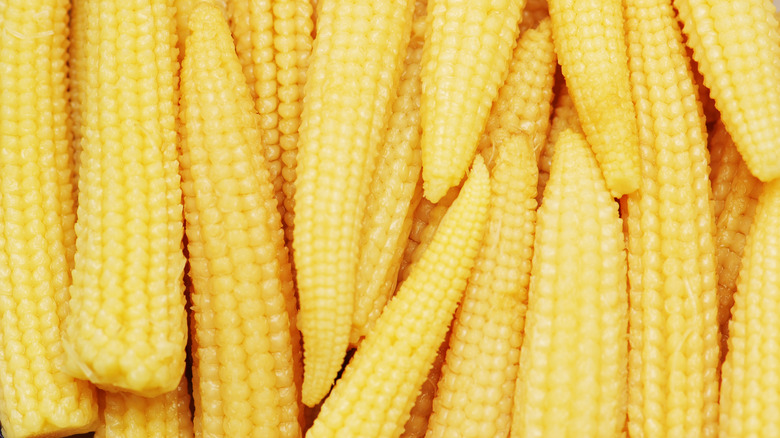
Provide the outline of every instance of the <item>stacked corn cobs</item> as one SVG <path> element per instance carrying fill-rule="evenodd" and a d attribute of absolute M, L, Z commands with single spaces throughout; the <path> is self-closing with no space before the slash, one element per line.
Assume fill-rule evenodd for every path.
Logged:
<path fill-rule="evenodd" d="M 770 0 L 5 0 L 0 3 L 0 421 L 5 438 L 93 435 L 97 437 L 682 437 L 776 437 L 780 433 L 780 27 Z"/>

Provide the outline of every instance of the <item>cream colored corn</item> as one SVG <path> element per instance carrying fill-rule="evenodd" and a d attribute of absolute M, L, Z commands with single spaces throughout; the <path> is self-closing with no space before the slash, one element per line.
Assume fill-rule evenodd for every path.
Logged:
<path fill-rule="evenodd" d="M 609 437 L 625 436 L 626 405 L 627 327 L 626 259 L 621 221 L 616 203 L 609 192 L 596 160 L 582 134 L 567 129 L 558 137 L 549 181 L 538 213 L 525 329 L 514 402 L 511 433 L 513 437 L 550 437 L 554 436 Z"/>
<path fill-rule="evenodd" d="M 359 233 L 378 147 L 384 137 L 390 113 L 391 96 L 400 78 L 406 45 L 409 41 L 414 0 L 381 0 L 368 3 L 351 0 L 324 0 L 318 5 L 317 32 L 304 92 L 306 97 L 301 119 L 295 200 L 294 251 L 300 306 L 298 325 L 302 332 L 304 345 L 304 378 L 302 398 L 309 407 L 320 401 L 329 391 L 346 355 L 354 306 L 357 267 L 359 255 Z"/>
<path fill-rule="evenodd" d="M 621 0 L 549 0 L 556 53 L 588 142 L 592 147 L 613 197 L 633 192 L 639 185 L 639 158 L 637 140 L 636 115 L 631 96 Z"/>
<path fill-rule="evenodd" d="M 371 182 L 365 214 L 360 234 L 360 256 L 357 274 L 357 284 L 350 342 L 355 344 L 371 330 L 394 289 L 385 279 L 396 276 L 403 253 L 401 246 L 406 244 L 413 223 L 408 218 L 414 196 L 421 169 L 420 142 L 420 104 L 421 88 L 420 75 L 427 2 L 426 0 L 416 0 L 412 26 L 412 34 L 404 62 L 404 67 L 393 106 L 386 138 L 380 147 L 375 171 Z"/>
<path fill-rule="evenodd" d="M 539 178 L 537 190 L 537 202 L 541 203 L 544 191 L 548 182 L 556 143 L 561 133 L 568 129 L 581 133 L 582 130 L 578 116 L 571 97 L 565 84 L 561 84 L 557 94 L 554 113 L 551 124 L 551 128 L 538 162 L 539 170 Z"/>
<path fill-rule="evenodd" d="M 450 188 L 459 184 L 473 159 L 493 101 L 506 76 L 519 31 L 518 23 L 526 0 L 429 0 L 429 5 L 421 74 L 422 86 L 421 114 L 422 132 L 421 143 L 425 197 L 435 203 L 439 201 Z"/>
<path fill-rule="evenodd" d="M 672 5 L 668 0 L 629 0 L 626 4 L 626 24 L 633 95 L 637 108 L 642 177 L 639 190 L 627 198 L 627 210 L 629 259 L 630 331 L 628 429 L 632 437 L 673 437 L 688 436 L 711 437 L 717 434 L 718 386 L 718 338 L 714 230 L 711 205 L 704 120 Z"/>
<path fill-rule="evenodd" d="M 183 378 L 179 385 L 173 391 L 151 398 L 147 398 L 132 394 L 119 392 L 100 392 L 100 423 L 95 434 L 95 438 L 190 438 L 194 437 L 190 408 L 190 398 L 187 378 Z"/>
<path fill-rule="evenodd" d="M 512 407 L 525 319 L 536 213 L 536 200 L 537 166 L 531 137 L 523 134 L 511 135 L 504 131 L 495 131 L 493 137 L 494 148 L 497 152 L 496 163 L 491 176 L 491 204 L 486 232 L 460 306 L 455 315 L 452 331 L 426 437 L 509 437 Z"/>
<path fill-rule="evenodd" d="M 62 0 L 6 1 L 0 3 L 0 147 L 0 295 L 0 417 L 3 436 L 13 438 L 48 436 L 58 437 L 92 430 L 97 419 L 96 390 L 87 382 L 76 380 L 63 372 L 66 357 L 59 331 L 67 311 L 68 289 L 75 236 L 74 223 L 75 216 L 72 183 L 67 74 L 68 2 Z"/>
<path fill-rule="evenodd" d="M 194 323 L 194 378 L 196 434 L 206 436 L 296 437 L 300 435 L 299 401 L 285 292 L 292 285 L 281 223 L 268 170 L 260 148 L 260 134 L 250 92 L 242 75 L 240 62 L 234 52 L 227 24 L 216 7 L 205 4 L 195 8 L 190 17 L 190 35 L 187 41 L 182 73 L 182 174 L 193 285 Z"/>
<path fill-rule="evenodd" d="M 780 63 L 780 28 L 775 14 L 776 10 L 772 2 L 767 0 L 675 0 L 674 4 L 683 23 L 688 45 L 693 48 L 693 55 L 725 124 L 752 173 L 762 181 L 768 181 L 780 176 Z"/>
<path fill-rule="evenodd" d="M 437 356 L 430 370 L 426 379 L 423 383 L 419 394 L 410 412 L 410 416 L 405 423 L 403 433 L 401 433 L 400 438 L 423 438 L 427 432 L 429 420 L 433 409 L 433 401 L 435 397 L 438 383 L 440 379 L 446 352 L 449 345 L 450 331 L 446 336 L 445 341 L 440 345 Z"/>

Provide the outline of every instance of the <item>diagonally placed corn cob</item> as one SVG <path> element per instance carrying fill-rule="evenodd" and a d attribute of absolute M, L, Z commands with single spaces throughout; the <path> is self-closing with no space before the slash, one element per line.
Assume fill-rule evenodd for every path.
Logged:
<path fill-rule="evenodd" d="M 435 359 L 438 347 L 444 339 L 471 270 L 486 226 L 490 194 L 490 183 L 488 173 L 481 156 L 477 156 L 469 176 L 460 194 L 442 221 L 430 246 L 378 320 L 376 326 L 363 341 L 323 406 L 319 416 L 307 434 L 309 438 L 333 437 L 348 438 L 354 437 L 367 438 L 393 437 L 401 434 L 417 395 Z"/>
<path fill-rule="evenodd" d="M 430 419 L 427 437 L 509 437 L 512 408 L 526 310 L 536 214 L 536 201 L 537 165 L 531 137 L 524 134 L 512 135 L 500 130 L 493 133 L 494 146 L 497 150 L 496 164 L 491 175 L 491 204 L 487 229 L 460 306 L 455 316 L 448 349 Z"/>
<path fill-rule="evenodd" d="M 295 201 L 295 216 L 293 244 L 300 304 L 298 325 L 304 338 L 304 378 L 302 397 L 304 404 L 312 407 L 327 394 L 346 355 L 354 306 L 357 266 L 359 255 L 359 233 L 378 147 L 383 138 L 390 112 L 391 99 L 401 74 L 406 46 L 410 37 L 414 0 L 382 0 L 370 2 L 356 2 L 349 0 L 324 0 L 318 5 L 317 31 L 305 88 L 306 97 L 301 119 Z"/>
<path fill-rule="evenodd" d="M 627 220 L 629 257 L 630 331 L 628 428 L 632 437 L 696 436 L 711 437 L 717 433 L 718 361 L 718 338 L 714 236 L 704 120 L 679 29 L 670 0 L 627 0 L 626 5 L 626 21 L 632 88 L 638 116 L 642 176 L 639 190 L 627 198 Z"/>
<path fill-rule="evenodd" d="M 121 389 L 147 397 L 174 390 L 184 372 L 187 331 L 183 278 L 185 260 L 182 251 L 183 222 L 176 145 L 177 64 L 175 43 L 176 39 L 173 0 L 151 2 L 139 0 L 123 1 L 96 0 L 88 2 L 86 98 L 83 103 L 84 134 L 82 144 L 75 266 L 64 339 L 68 357 L 68 372 L 80 378 L 86 378 L 105 388 Z"/>
<path fill-rule="evenodd" d="M 260 134 L 250 92 L 245 82 L 226 22 L 216 7 L 206 4 L 195 7 L 190 17 L 190 30 L 182 71 L 182 174 L 190 265 L 193 287 L 195 428 L 198 435 L 300 437 L 298 384 L 294 364 L 294 357 L 286 297 L 291 297 L 292 280 L 278 211 L 270 176 L 260 149 Z"/>
<path fill-rule="evenodd" d="M 553 28 L 553 36 L 558 59 L 588 142 L 592 147 L 610 190 L 615 197 L 632 192 L 639 186 L 639 158 L 637 140 L 636 113 L 631 98 L 621 0 L 550 0 L 549 5 Z"/>
<path fill-rule="evenodd" d="M 438 383 L 440 379 L 443 364 L 449 344 L 450 331 L 440 346 L 436 357 L 426 379 L 423 383 L 420 391 L 410 412 L 410 415 L 405 424 L 404 429 L 399 438 L 423 438 L 427 431 L 430 418 L 433 408 L 433 401 L 435 397 Z"/>
<path fill-rule="evenodd" d="M 512 437 L 578 436 L 583 437 L 608 437 L 625 436 L 626 404 L 627 328 L 626 260 L 623 234 L 617 204 L 611 197 L 595 158 L 582 134 L 567 129 L 558 137 L 549 181 L 538 213 L 527 314 L 512 420 Z"/>
<path fill-rule="evenodd" d="M 3 435 L 8 438 L 49 436 L 58 437 L 92 430 L 98 417 L 95 390 L 89 383 L 72 378 L 61 371 L 67 358 L 60 336 L 60 329 L 67 310 L 68 290 L 75 235 L 70 142 L 71 137 L 68 124 L 67 64 L 68 0 L 7 0 L 0 3 L 0 135 L 0 303 L 0 417 Z"/>
<path fill-rule="evenodd" d="M 780 65 L 777 61 L 780 57 L 780 30 L 772 1 L 765 0 L 675 0 L 674 4 L 679 12 L 688 44 L 693 50 L 693 56 L 725 125 L 742 156 L 754 175 L 764 182 L 780 176 Z"/>
<path fill-rule="evenodd" d="M 435 203 L 445 195 L 448 189 L 459 184 L 472 160 L 490 111 L 491 104 L 504 80 L 519 32 L 518 24 L 526 0 L 429 0 L 426 32 L 421 74 L 422 86 L 421 112 L 422 136 L 421 140 L 424 189 L 425 197 Z"/>

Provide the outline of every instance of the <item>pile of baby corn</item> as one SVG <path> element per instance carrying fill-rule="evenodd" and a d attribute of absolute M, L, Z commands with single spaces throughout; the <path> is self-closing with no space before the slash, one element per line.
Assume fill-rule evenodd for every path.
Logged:
<path fill-rule="evenodd" d="M 769 0 L 0 0 L 0 421 L 5 438 L 62 437 L 78 434 L 99 437 L 304 437 L 780 437 L 780 66 L 780 25 Z"/>

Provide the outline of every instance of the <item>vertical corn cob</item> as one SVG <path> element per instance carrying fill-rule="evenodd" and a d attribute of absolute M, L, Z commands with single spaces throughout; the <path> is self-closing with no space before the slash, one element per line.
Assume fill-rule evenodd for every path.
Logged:
<path fill-rule="evenodd" d="M 94 438 L 193 438 L 193 431 L 190 408 L 190 399 L 187 378 L 182 378 L 181 382 L 173 391 L 151 398 L 147 398 L 132 394 L 118 392 L 114 393 L 100 392 L 101 421 Z"/>
<path fill-rule="evenodd" d="M 308 438 L 335 437 L 350 437 L 373 438 L 397 436 L 401 434 L 417 395 L 435 359 L 437 350 L 444 338 L 474 262 L 486 224 L 490 193 L 490 184 L 487 170 L 481 157 L 477 156 L 469 176 L 460 195 L 443 220 L 429 248 L 378 320 L 374 330 L 366 337 L 323 405 L 320 414 L 307 434 Z"/>
<path fill-rule="evenodd" d="M 558 60 L 582 124 L 582 128 L 598 160 L 608 186 L 614 197 L 633 192 L 639 186 L 639 159 L 637 139 L 636 114 L 631 96 L 621 0 L 550 0 L 549 5 L 553 28 L 553 35 Z"/>
<path fill-rule="evenodd" d="M 371 329 L 393 290 L 385 280 L 397 273 L 403 253 L 399 247 L 407 242 L 412 222 L 408 217 L 412 201 L 420 175 L 421 161 L 419 144 L 420 136 L 420 99 L 421 91 L 420 74 L 427 1 L 417 0 L 415 6 L 411 39 L 407 49 L 404 67 L 393 106 L 393 112 L 389 121 L 386 139 L 380 147 L 375 171 L 371 182 L 365 214 L 360 234 L 360 260 L 358 266 L 356 285 L 355 308 L 353 313 L 351 342 L 355 343 Z"/>
<path fill-rule="evenodd" d="M 446 352 L 448 348 L 451 331 L 446 336 L 445 341 L 440 345 L 437 356 L 430 370 L 426 379 L 423 383 L 420 391 L 410 412 L 410 415 L 405 424 L 404 429 L 399 438 L 423 438 L 428 428 L 429 419 L 433 409 L 433 401 L 435 397 L 438 383 L 440 379 Z"/>
<path fill-rule="evenodd" d="M 526 0 L 429 0 L 426 32 L 421 71 L 422 89 L 421 110 L 422 136 L 421 141 L 425 198 L 437 203 L 450 188 L 459 184 L 473 158 L 493 102 L 505 78 L 519 32 L 518 24 Z"/>
<path fill-rule="evenodd" d="M 298 394 L 285 292 L 292 284 L 281 225 L 269 173 L 259 149 L 260 134 L 250 92 L 243 77 L 226 22 L 216 7 L 205 4 L 195 8 L 190 17 L 190 30 L 182 72 L 182 172 L 193 287 L 196 432 L 206 435 L 295 437 L 300 435 Z"/>
<path fill-rule="evenodd" d="M 759 200 L 754 223 L 748 236 L 743 263 L 740 271 L 732 318 L 729 329 L 728 350 L 723 369 L 720 403 L 720 437 L 774 437 L 780 429 L 780 417 L 776 414 L 780 408 L 778 393 L 780 389 L 776 378 L 780 364 L 778 338 L 779 329 L 777 315 L 780 310 L 780 277 L 778 273 L 780 238 L 780 179 L 767 184 Z"/>
<path fill-rule="evenodd" d="M 85 127 L 82 145 L 75 267 L 64 340 L 69 359 L 69 372 L 108 388 L 125 390 L 149 397 L 173 390 L 180 381 L 184 368 L 187 331 L 182 277 L 185 260 L 182 251 L 183 228 L 176 145 L 177 67 L 173 0 L 153 2 L 137 0 L 120 2 L 96 0 L 88 6 L 86 99 L 83 114 Z"/>
<path fill-rule="evenodd" d="M 459 309 L 454 319 L 452 333 L 426 437 L 508 437 L 510 432 L 512 406 L 525 318 L 536 212 L 536 200 L 537 166 L 531 137 L 522 134 L 503 137 L 504 131 L 494 133 L 497 156 L 491 182 L 491 204 L 487 229 Z"/>
<path fill-rule="evenodd" d="M 693 55 L 703 76 L 704 83 L 709 89 L 726 127 L 752 173 L 762 181 L 767 181 L 780 176 L 780 65 L 777 61 L 780 57 L 780 31 L 772 2 L 765 0 L 674 0 L 675 4 L 684 27 L 688 45 L 693 48 Z"/>
<path fill-rule="evenodd" d="M 302 397 L 306 405 L 314 405 L 326 395 L 333 382 L 346 354 L 354 305 L 359 245 L 359 232 L 378 146 L 383 138 L 390 112 L 391 96 L 399 80 L 403 65 L 404 49 L 410 37 L 414 0 L 381 0 L 365 3 L 343 0 L 322 0 L 318 14 L 318 28 L 305 89 L 306 100 L 301 119 L 295 200 L 294 251 L 300 302 L 299 324 L 304 340 L 304 378 Z"/>
<path fill-rule="evenodd" d="M 512 436 L 525 437 L 569 436 L 604 437 L 625 435 L 626 402 L 627 325 L 626 263 L 623 234 L 617 204 L 610 195 L 595 158 L 582 134 L 567 129 L 558 138 L 553 159 L 552 170 L 543 201 L 538 212 L 528 307 L 512 421 Z"/>
<path fill-rule="evenodd" d="M 538 157 L 543 149 L 550 127 L 550 117 L 552 110 L 553 89 L 555 70 L 557 66 L 552 37 L 550 19 L 546 17 L 539 21 L 537 26 L 530 28 L 522 34 L 514 50 L 505 82 L 498 92 L 498 96 L 492 107 L 481 142 L 482 154 L 490 167 L 493 153 L 489 140 L 490 134 L 500 127 L 511 131 L 522 130 L 531 136 L 533 149 Z"/>
<path fill-rule="evenodd" d="M 178 58 L 180 62 L 184 54 L 184 48 L 186 39 L 189 34 L 188 20 L 193 8 L 198 4 L 205 1 L 212 3 L 220 7 L 224 15 L 227 17 L 227 0 L 174 0 L 176 9 L 177 40 Z M 78 0 L 82 2 L 86 0 Z"/>
<path fill-rule="evenodd" d="M 87 0 L 71 0 L 69 27 L 68 63 L 68 87 L 71 130 L 73 137 L 70 144 L 72 156 L 72 166 L 71 179 L 72 197 L 75 206 L 78 195 L 78 176 L 80 163 L 81 143 L 83 135 L 84 122 L 82 116 L 86 77 L 87 10 Z"/>
<path fill-rule="evenodd" d="M 740 163 L 744 163 L 732 141 L 721 120 L 715 123 L 709 137 L 710 169 L 710 176 L 714 206 L 714 217 L 716 222 L 724 208 L 726 199 L 730 191 L 738 170 Z"/>
<path fill-rule="evenodd" d="M 695 436 L 711 437 L 717 433 L 717 393 L 718 338 L 714 244 L 714 224 L 711 207 L 705 130 L 703 117 L 673 9 L 670 0 L 628 0 L 626 4 L 626 24 L 633 96 L 637 107 L 642 176 L 639 190 L 627 198 L 630 297 L 629 414 L 629 432 L 632 437 Z"/>
<path fill-rule="evenodd" d="M 557 95 L 554 114 L 551 125 L 550 131 L 545 145 L 539 158 L 539 178 L 537 190 L 537 202 L 540 203 L 543 197 L 543 193 L 549 179 L 550 171 L 556 142 L 561 133 L 568 129 L 581 133 L 582 131 L 577 113 L 566 85 L 562 84 Z"/>
<path fill-rule="evenodd" d="M 0 95 L 0 217 L 0 341 L 0 420 L 5 438 L 61 436 L 92 430 L 97 418 L 97 408 L 94 388 L 86 382 L 76 380 L 62 371 L 66 357 L 60 335 L 60 327 L 67 311 L 68 289 L 75 234 L 71 169 L 70 133 L 68 123 L 67 64 L 68 0 L 6 0 L 0 4 Z"/>

